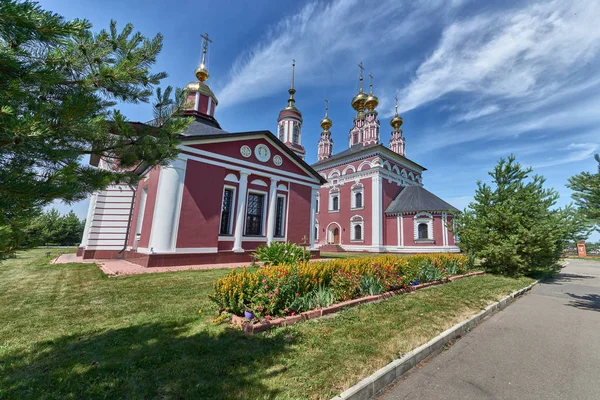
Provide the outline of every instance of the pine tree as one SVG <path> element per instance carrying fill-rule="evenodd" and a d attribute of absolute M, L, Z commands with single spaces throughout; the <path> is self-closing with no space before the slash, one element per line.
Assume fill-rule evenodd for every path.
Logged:
<path fill-rule="evenodd" d="M 0 4 L 0 256 L 17 248 L 23 231 L 31 218 L 42 207 L 56 200 L 69 203 L 83 199 L 112 182 L 134 185 L 139 178 L 138 172 L 149 167 L 166 163 L 177 155 L 178 134 L 185 130 L 189 120 L 175 117 L 186 96 L 181 90 L 158 92 L 154 107 L 155 118 L 152 124 L 132 124 L 114 107 L 120 102 L 138 103 L 148 102 L 156 85 L 167 75 L 163 72 L 153 73 L 151 69 L 162 47 L 162 35 L 148 39 L 127 24 L 120 32 L 113 20 L 108 29 L 94 34 L 90 22 L 83 20 L 66 21 L 60 15 L 44 10 L 36 3 L 29 1 L 2 0 Z M 102 159 L 121 168 L 117 171 L 90 167 L 84 163 L 87 157 Z"/>
<path fill-rule="evenodd" d="M 587 172 L 582 172 L 570 178 L 567 186 L 575 192 L 571 196 L 575 201 L 576 205 L 580 208 L 581 212 L 595 225 L 597 230 L 600 232 L 600 155 L 596 153 L 595 159 L 598 163 L 598 172 L 594 174 Z"/>
<path fill-rule="evenodd" d="M 478 181 L 474 200 L 463 212 L 455 217 L 455 232 L 460 239 L 459 247 L 463 250 L 469 252 L 481 259 L 486 269 L 508 275 L 520 275 L 536 270 L 553 270 L 568 241 L 585 234 L 580 217 L 572 207 L 562 209 L 554 207 L 559 196 L 557 192 L 543 187 L 545 179 L 537 175 L 530 176 L 532 168 L 523 169 L 512 155 L 506 159 L 501 159 L 489 175 L 493 178 L 493 186 Z"/>

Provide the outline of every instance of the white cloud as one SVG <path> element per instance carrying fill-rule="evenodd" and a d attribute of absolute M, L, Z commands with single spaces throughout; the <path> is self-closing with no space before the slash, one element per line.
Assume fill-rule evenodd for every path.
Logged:
<path fill-rule="evenodd" d="M 513 98 L 540 98 L 570 84 L 570 76 L 582 65 L 592 60 L 600 49 L 600 2 L 593 0 L 565 1 L 554 1 L 534 4 L 522 9 L 487 15 L 481 15 L 453 23 L 445 29 L 438 47 L 417 69 L 415 78 L 400 93 L 402 111 L 409 110 L 453 92 L 469 92 L 492 97 Z"/>
<path fill-rule="evenodd" d="M 537 164 L 533 166 L 534 169 L 538 168 L 542 168 L 565 164 L 584 160 L 593 156 L 600 147 L 597 143 L 571 143 L 566 149 L 566 151 L 560 151 L 556 153 L 564 156 L 556 158 L 555 157 L 551 158 L 546 161 Z"/>
<path fill-rule="evenodd" d="M 457 116 L 453 119 L 458 122 L 462 122 L 462 121 L 466 122 L 486 116 L 498 112 L 501 108 L 497 105 L 493 104 L 491 105 L 487 105 L 481 108 L 469 111 L 469 112 Z"/>
<path fill-rule="evenodd" d="M 449 9 L 460 6 L 462 2 L 449 3 L 443 0 L 432 0 L 415 3 L 406 1 L 386 0 L 366 4 L 357 0 L 335 0 L 328 5 L 319 1 L 309 3 L 298 13 L 282 20 L 266 34 L 262 40 L 236 61 L 232 69 L 227 83 L 218 93 L 221 108 L 263 97 L 279 92 L 283 95 L 289 86 L 291 60 L 296 59 L 297 82 L 303 85 L 317 85 L 324 86 L 344 78 L 350 85 L 351 73 L 356 73 L 355 84 L 358 89 L 358 62 L 363 61 L 368 72 L 372 70 L 378 80 L 377 68 L 389 75 L 402 66 L 390 69 L 390 65 L 381 65 L 381 57 L 392 52 L 400 52 L 404 44 L 414 40 L 414 35 L 431 25 Z M 375 81 L 381 85 L 382 80 Z"/>

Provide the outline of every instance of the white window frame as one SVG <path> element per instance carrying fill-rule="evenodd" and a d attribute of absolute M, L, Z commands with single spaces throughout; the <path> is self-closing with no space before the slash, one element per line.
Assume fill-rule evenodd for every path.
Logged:
<path fill-rule="evenodd" d="M 279 201 L 276 199 L 283 198 L 283 202 L 282 223 L 282 233 L 284 233 L 280 236 L 275 235 L 275 234 L 277 230 L 277 203 L 276 203 L 275 207 L 276 211 L 275 213 L 274 230 L 274 238 L 278 239 L 282 239 L 287 237 L 287 233 L 286 229 L 287 225 L 287 207 L 288 209 L 287 200 L 287 196 L 283 194 L 277 194 L 275 202 Z"/>
<path fill-rule="evenodd" d="M 230 185 L 224 185 L 222 194 L 220 214 L 219 225 L 219 236 L 224 236 L 228 237 L 233 235 L 233 221 L 235 218 L 235 212 L 237 201 L 236 197 L 237 195 L 237 187 Z M 224 194 L 227 189 L 233 190 L 232 201 L 232 208 L 230 221 L 227 234 L 221 234 L 220 229 L 223 210 L 223 206 Z"/>
<path fill-rule="evenodd" d="M 432 213 L 421 212 L 414 215 L 414 241 L 417 243 L 432 243 L 435 241 L 433 233 L 433 221 L 434 219 Z M 420 239 L 418 235 L 418 225 L 424 223 L 427 225 L 428 239 Z"/>
<path fill-rule="evenodd" d="M 364 191 L 364 187 L 365 186 L 360 183 L 356 183 L 358 184 L 353 185 L 351 189 L 351 209 L 354 210 L 359 210 L 364 209 L 365 201 Z M 360 192 L 362 201 L 361 202 L 361 206 L 359 207 L 356 206 L 356 194 Z"/>
<path fill-rule="evenodd" d="M 329 204 L 328 209 L 329 213 L 334 213 L 339 212 L 341 207 L 340 202 L 341 199 L 340 194 L 340 190 L 338 189 L 331 189 L 329 193 Z M 333 209 L 333 201 L 334 197 L 338 197 L 338 207 L 337 209 Z"/>
<path fill-rule="evenodd" d="M 244 218 L 244 237 L 251 238 L 257 238 L 266 236 L 266 223 L 267 213 L 268 193 L 266 192 L 254 189 L 249 189 L 247 193 L 246 202 L 246 206 Z M 257 235 L 247 235 L 247 225 L 246 227 L 247 221 L 248 206 L 248 201 L 250 194 L 258 194 L 263 195 L 263 211 L 261 227 L 261 234 Z"/>
<path fill-rule="evenodd" d="M 350 225 L 351 233 L 350 231 L 351 242 L 364 242 L 365 235 L 364 228 L 364 219 L 363 217 L 359 215 L 354 215 L 350 220 Z M 360 226 L 361 228 L 361 238 L 357 239 L 355 235 L 355 226 Z"/>
<path fill-rule="evenodd" d="M 320 204 L 320 195 L 317 191 L 317 193 L 315 197 L 315 213 L 318 214 L 319 214 Z"/>
<path fill-rule="evenodd" d="M 316 234 L 314 239 L 316 243 L 319 239 L 319 228 L 320 230 L 319 223 L 319 222 L 316 218 L 315 221 L 315 232 Z"/>

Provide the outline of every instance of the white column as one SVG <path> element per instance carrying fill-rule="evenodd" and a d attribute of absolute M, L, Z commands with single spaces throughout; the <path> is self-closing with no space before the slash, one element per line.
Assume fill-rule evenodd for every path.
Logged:
<path fill-rule="evenodd" d="M 448 246 L 448 237 L 447 224 L 446 226 L 447 220 L 446 212 L 442 213 L 442 223 L 443 243 L 443 247 Z"/>
<path fill-rule="evenodd" d="M 248 176 L 249 174 L 248 172 L 240 171 L 240 177 L 238 191 L 238 197 L 236 217 L 236 221 L 234 233 L 234 241 L 233 252 L 244 252 L 244 249 L 242 247 L 242 241 L 243 231 L 245 219 L 245 213 L 247 197 Z"/>
<path fill-rule="evenodd" d="M 404 247 L 404 238 L 403 219 L 403 214 L 401 213 L 399 214 L 400 230 L 400 246 L 403 247 Z"/>
<path fill-rule="evenodd" d="M 195 96 L 195 100 L 194 109 L 195 111 L 199 111 L 199 110 L 200 92 L 196 92 Z"/>
<path fill-rule="evenodd" d="M 80 247 L 87 247 L 88 243 L 89 235 L 91 228 L 92 221 L 94 216 L 97 198 L 97 193 L 94 193 L 90 198 L 86 220 L 83 233 L 82 240 Z"/>
<path fill-rule="evenodd" d="M 161 167 L 153 215 L 149 247 L 150 252 L 159 253 L 171 252 L 175 251 L 175 243 L 179 224 L 178 217 L 180 213 L 181 201 L 186 165 L 186 161 L 181 159 L 177 159 L 167 166 Z"/>
<path fill-rule="evenodd" d="M 271 178 L 271 183 L 270 187 L 269 200 L 268 216 L 267 225 L 267 244 L 269 244 L 273 241 L 274 235 L 276 218 L 277 188 L 278 181 L 274 178 Z"/>
<path fill-rule="evenodd" d="M 311 190 L 310 221 L 310 232 L 309 236 L 310 240 L 310 250 L 315 249 L 315 244 L 316 240 L 315 233 L 316 206 L 316 197 L 319 189 L 314 188 Z"/>
<path fill-rule="evenodd" d="M 382 231 L 382 179 L 378 174 L 372 177 L 372 216 L 371 220 L 372 226 L 372 246 L 378 250 L 381 245 Z"/>

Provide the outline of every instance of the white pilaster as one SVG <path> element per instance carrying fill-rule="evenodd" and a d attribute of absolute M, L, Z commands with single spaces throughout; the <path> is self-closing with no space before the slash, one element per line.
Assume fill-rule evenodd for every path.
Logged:
<path fill-rule="evenodd" d="M 248 172 L 240 171 L 240 175 L 238 191 L 238 201 L 236 217 L 236 221 L 234 233 L 234 241 L 233 252 L 244 252 L 244 249 L 242 247 L 242 239 L 245 220 L 245 212 L 247 197 L 248 176 L 249 174 Z"/>
<path fill-rule="evenodd" d="M 91 228 L 92 221 L 94 216 L 97 198 L 97 193 L 95 193 L 91 196 L 86 219 L 82 240 L 80 247 L 87 247 L 89 235 Z"/>
<path fill-rule="evenodd" d="M 196 92 L 195 95 L 195 99 L 194 110 L 198 112 L 199 110 L 200 92 Z"/>
<path fill-rule="evenodd" d="M 448 246 L 448 232 L 446 222 L 447 224 L 447 215 L 444 211 L 442 214 L 442 224 L 443 242 L 443 246 Z"/>
<path fill-rule="evenodd" d="M 277 187 L 278 182 L 276 178 L 271 178 L 271 181 L 269 197 L 269 204 L 267 226 L 267 244 L 269 244 L 273 241 L 275 228 L 276 217 Z"/>
<path fill-rule="evenodd" d="M 311 190 L 311 194 L 310 217 L 310 235 L 309 233 L 310 241 L 310 250 L 315 249 L 315 244 L 316 240 L 315 233 L 316 206 L 316 197 L 319 189 L 312 188 Z"/>
<path fill-rule="evenodd" d="M 378 248 L 381 246 L 382 230 L 382 180 L 378 172 L 377 174 L 372 177 L 372 216 L 371 220 L 372 228 L 372 246 Z"/>
<path fill-rule="evenodd" d="M 181 202 L 186 166 L 185 160 L 177 159 L 167 166 L 161 167 L 153 216 L 149 247 L 150 251 L 155 253 L 174 252 L 178 226 L 179 224 L 178 217 L 180 213 Z"/>

